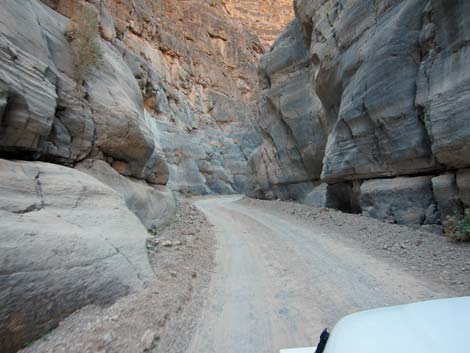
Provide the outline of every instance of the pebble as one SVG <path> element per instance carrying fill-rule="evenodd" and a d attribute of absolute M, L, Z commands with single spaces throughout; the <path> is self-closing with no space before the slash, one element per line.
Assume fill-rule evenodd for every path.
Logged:
<path fill-rule="evenodd" d="M 161 242 L 161 245 L 165 247 L 171 247 L 173 246 L 173 242 L 169 240 L 165 240 Z"/>
<path fill-rule="evenodd" d="M 155 331 L 150 330 L 146 330 L 143 335 L 141 339 L 142 347 L 143 345 L 144 350 L 147 350 L 151 348 L 153 344 L 156 335 Z"/>
<path fill-rule="evenodd" d="M 106 333 L 103 337 L 103 340 L 105 344 L 110 344 L 113 340 L 113 336 L 111 332 Z"/>

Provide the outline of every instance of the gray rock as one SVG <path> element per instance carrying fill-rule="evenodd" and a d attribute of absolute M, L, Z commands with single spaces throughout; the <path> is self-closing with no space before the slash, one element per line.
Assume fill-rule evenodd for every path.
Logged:
<path fill-rule="evenodd" d="M 364 215 L 381 220 L 390 220 L 398 224 L 424 224 L 426 220 L 426 211 L 433 202 L 433 197 L 431 177 L 422 176 L 420 177 L 402 177 L 390 179 L 380 179 L 364 181 L 361 187 L 360 205 Z"/>
<path fill-rule="evenodd" d="M 466 170 L 462 170 L 457 173 L 457 185 L 459 197 L 463 204 L 466 208 L 470 208 L 470 169 L 464 169 Z"/>
<path fill-rule="evenodd" d="M 71 49 L 64 35 L 68 20 L 36 0 L 32 1 L 7 1 L 1 4 L 0 27 L 2 34 L 0 38 L 0 95 L 7 104 L 2 104 L 2 128 L 0 132 L 0 148 L 7 152 L 28 154 L 60 162 L 69 163 L 84 159 L 94 149 L 94 154 L 101 152 L 114 159 L 125 161 L 129 164 L 128 174 L 155 184 L 166 184 L 168 180 L 168 170 L 164 156 L 146 121 L 141 93 L 132 73 L 117 50 L 109 43 L 102 42 L 104 57 L 103 63 L 86 85 L 86 92 L 74 82 L 75 71 Z M 104 2 L 99 2 L 103 17 L 112 18 Z M 61 1 L 57 6 L 66 12 L 70 4 Z M 27 26 L 18 25 L 23 21 Z M 110 31 L 110 26 L 102 30 Z"/>
<path fill-rule="evenodd" d="M 86 160 L 75 167 L 77 169 L 96 178 L 104 184 L 112 188 L 124 198 L 127 206 L 141 221 L 147 229 L 155 229 L 172 219 L 175 214 L 176 206 L 172 193 L 164 186 L 148 184 L 144 181 L 136 179 L 132 180 L 121 175 L 104 161 L 96 160 Z"/>
<path fill-rule="evenodd" d="M 462 0 L 449 4 L 445 1 L 411 0 L 393 0 L 375 1 L 351 0 L 347 2 L 296 0 L 294 4 L 296 18 L 276 41 L 259 65 L 261 92 L 258 102 L 260 111 L 259 124 L 263 132 L 264 144 L 250 156 L 247 190 L 249 196 L 267 198 L 275 197 L 300 199 L 313 204 L 326 204 L 328 195 L 332 197 L 331 203 L 345 210 L 348 203 L 358 212 L 359 184 L 361 180 L 388 177 L 407 177 L 411 175 L 436 175 L 447 169 L 453 171 L 470 167 L 470 130 L 467 120 L 470 98 L 470 75 L 465 68 L 469 66 L 470 4 Z M 383 181 L 366 181 L 362 189 L 363 213 L 403 223 L 440 223 L 436 206 L 431 200 L 430 184 L 408 185 L 400 178 L 389 180 L 391 187 L 382 186 Z M 442 218 L 459 209 L 456 189 L 442 179 L 435 179 L 435 192 Z M 403 199 L 403 206 L 397 201 L 401 199 L 393 194 L 403 189 L 426 190 L 424 198 L 411 213 L 411 201 Z M 458 193 L 465 205 L 469 204 L 463 173 L 457 172 Z M 312 184 L 302 196 L 294 185 L 308 183 Z M 320 182 L 337 185 L 338 191 L 324 185 L 316 191 L 312 188 Z"/>
<path fill-rule="evenodd" d="M 267 189 L 276 189 L 276 196 L 282 198 L 304 198 L 306 194 L 297 196 L 288 194 L 287 184 L 298 184 L 302 183 L 306 185 L 305 192 L 312 190 L 313 184 L 308 184 L 320 178 L 325 147 L 330 125 L 326 119 L 323 108 L 317 96 L 310 92 L 311 82 L 314 68 L 311 63 L 310 56 L 298 21 L 294 21 L 289 26 L 284 34 L 278 39 L 270 52 L 264 56 L 260 64 L 260 79 L 263 84 L 263 91 L 259 101 L 260 111 L 260 126 L 266 137 L 263 146 L 255 151 L 251 157 L 250 168 L 247 186 L 247 194 L 252 196 L 266 194 Z M 294 191 L 298 193 L 298 187 Z"/>
<path fill-rule="evenodd" d="M 451 3 L 442 0 L 429 2 L 424 18 L 425 22 L 420 38 L 420 48 L 423 56 L 418 79 L 417 103 L 423 110 L 422 114 L 432 145 L 432 151 L 438 162 L 452 168 L 468 167 L 470 163 L 470 127 L 468 123 L 468 111 L 470 107 L 470 72 L 466 69 L 470 64 L 470 48 L 467 44 L 470 40 L 470 2 L 462 0 L 458 0 Z"/>
<path fill-rule="evenodd" d="M 447 224 L 447 217 L 451 216 L 460 215 L 463 211 L 461 202 L 459 198 L 458 193 L 455 175 L 453 174 L 445 174 L 436 177 L 432 179 L 432 184 L 433 188 L 434 198 L 437 203 L 439 209 L 440 219 L 440 223 L 444 225 Z"/>
<path fill-rule="evenodd" d="M 434 225 L 439 224 L 441 223 L 441 219 L 439 210 L 438 206 L 434 203 L 432 203 L 427 209 L 425 215 L 426 221 L 425 219 L 425 224 L 428 225 Z"/>
<path fill-rule="evenodd" d="M 161 4 L 138 4 L 138 11 L 129 2 L 53 0 L 42 1 L 6 0 L 0 4 L 0 151 L 4 156 L 25 159 L 42 159 L 72 166 L 87 157 L 104 159 L 123 175 L 160 185 L 169 184 L 170 172 L 167 161 L 186 159 L 182 164 L 173 163 L 170 185 L 176 185 L 176 190 L 189 189 L 202 193 L 219 192 L 243 192 L 246 184 L 247 158 L 262 143 L 258 132 L 251 122 L 257 114 L 252 99 L 255 80 L 253 63 L 259 55 L 251 47 L 257 38 L 250 36 L 228 41 L 226 49 L 210 58 L 207 53 L 214 49 L 206 27 L 215 32 L 226 32 L 226 36 L 235 37 L 237 33 L 250 34 L 237 23 L 223 22 L 215 15 L 204 28 L 193 22 L 184 23 L 183 28 L 157 25 L 150 13 L 161 8 Z M 85 2 L 92 3 L 99 15 L 102 40 L 103 62 L 83 86 L 76 83 L 73 53 L 64 34 L 69 20 Z M 197 45 L 179 39 L 194 31 L 201 35 Z M 209 174 L 193 167 L 206 160 L 211 166 Z M 169 21 L 161 11 L 154 14 L 159 20 Z M 119 29 L 119 38 L 116 38 L 115 24 Z"/>
<path fill-rule="evenodd" d="M 328 184 L 324 183 L 322 183 L 317 186 L 309 193 L 307 195 L 302 202 L 303 203 L 311 206 L 320 207 L 326 207 L 327 200 L 327 196 Z"/>
<path fill-rule="evenodd" d="M 332 90 L 337 88 L 335 107 L 329 109 L 337 112 L 336 125 L 328 140 L 322 176 L 327 182 L 395 175 L 411 174 L 420 171 L 430 170 L 435 166 L 425 128 L 421 121 L 414 103 L 417 76 L 419 65 L 419 50 L 416 44 L 421 26 L 422 12 L 427 1 L 399 1 L 380 17 L 375 13 L 380 10 L 374 7 L 373 2 L 353 1 L 352 5 L 339 11 L 343 12 L 344 16 L 339 15 L 330 30 L 337 30 L 339 45 L 346 47 L 344 52 L 331 58 L 313 49 L 315 55 L 326 61 L 320 68 L 316 76 L 316 92 L 324 104 L 330 103 Z M 351 30 L 349 26 L 354 26 L 355 30 Z"/>
<path fill-rule="evenodd" d="M 98 71 L 96 71 L 94 77 L 87 81 L 88 100 L 92 109 L 96 128 L 96 147 L 106 155 L 118 160 L 126 161 L 130 167 L 130 175 L 147 180 L 153 183 L 165 184 L 168 179 L 168 170 L 165 163 L 161 162 L 164 158 L 151 130 L 145 116 L 142 95 L 131 71 L 124 61 L 118 50 L 108 43 L 104 42 L 102 48 L 104 54 L 103 63 Z"/>
<path fill-rule="evenodd" d="M 84 158 L 91 150 L 94 136 L 94 126 L 90 109 L 82 91 L 72 78 L 75 74 L 70 46 L 64 35 L 67 20 L 47 7 L 35 1 L 7 1 L 1 4 L 0 26 L 2 33 L 0 40 L 0 70 L 2 71 L 0 89 L 9 106 L 2 108 L 2 128 L 0 132 L 0 146 L 4 151 L 24 155 L 45 156 L 49 159 L 67 162 Z M 15 21 L 14 18 L 22 18 L 22 21 Z"/>
<path fill-rule="evenodd" d="M 0 22 L 0 94 L 7 103 L 3 105 L 0 134 L 0 146 L 2 150 L 9 151 L 19 149 L 34 152 L 41 151 L 43 141 L 49 134 L 54 118 L 57 100 L 55 86 L 50 75 L 50 64 L 48 46 L 38 22 L 36 12 L 39 8 L 35 2 L 7 0 L 1 3 Z"/>
<path fill-rule="evenodd" d="M 2 221 L 0 225 L 0 265 L 1 270 L 0 293 L 0 344 L 3 352 L 12 352 L 50 330 L 69 314 L 88 304 L 108 305 L 119 297 L 142 287 L 154 277 L 146 255 L 145 242 L 148 233 L 139 220 L 126 206 L 123 199 L 114 191 L 94 178 L 76 170 L 52 164 L 36 162 L 12 162 L 0 159 L 0 211 Z"/>
<path fill-rule="evenodd" d="M 95 129 L 91 110 L 85 96 L 85 91 L 74 81 L 75 69 L 73 57 L 69 44 L 64 35 L 66 31 L 68 20 L 49 9 L 36 3 L 35 8 L 36 15 L 41 15 L 39 19 L 42 26 L 43 34 L 47 39 L 48 48 L 53 64 L 49 66 L 55 77 L 55 84 L 58 97 L 56 111 L 51 131 L 44 145 L 44 154 L 48 159 L 52 159 L 62 162 L 78 161 L 86 157 L 91 151 L 93 144 Z"/>

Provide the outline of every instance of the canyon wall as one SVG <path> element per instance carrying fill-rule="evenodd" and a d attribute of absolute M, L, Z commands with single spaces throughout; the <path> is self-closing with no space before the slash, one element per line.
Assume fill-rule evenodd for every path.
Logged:
<path fill-rule="evenodd" d="M 468 117 L 470 106 L 470 73 L 467 68 L 470 63 L 470 3 L 463 0 L 452 1 L 438 0 L 344 0 L 295 0 L 294 5 L 296 18 L 276 41 L 270 52 L 262 58 L 259 70 L 262 91 L 259 101 L 259 124 L 265 140 L 250 159 L 250 172 L 247 194 L 253 197 L 291 199 L 322 207 L 332 207 L 402 224 L 441 224 L 446 222 L 446 216 L 462 212 L 463 207 L 469 207 L 470 128 Z"/>
<path fill-rule="evenodd" d="M 145 249 L 147 230 L 154 230 L 172 219 L 175 209 L 174 191 L 190 194 L 229 193 L 241 192 L 245 189 L 248 157 L 262 142 L 261 133 L 253 123 L 256 116 L 257 61 L 272 39 L 293 14 L 289 1 L 282 1 L 272 8 L 269 2 L 190 0 L 5 0 L 0 2 L 0 159 L 0 229 L 0 344 L 3 352 L 12 352 L 56 326 L 67 315 L 88 304 L 108 305 L 121 296 L 145 286 L 154 276 L 149 266 Z M 85 8 L 91 19 L 99 20 L 100 34 L 98 46 L 102 55 L 100 65 L 81 80 L 77 75 L 73 45 L 75 39 L 69 23 Z M 282 16 L 269 14 L 281 4 L 288 10 Z M 268 22 L 270 30 L 264 33 L 259 24 Z M 249 16 L 242 11 L 245 2 L 250 10 Z"/>

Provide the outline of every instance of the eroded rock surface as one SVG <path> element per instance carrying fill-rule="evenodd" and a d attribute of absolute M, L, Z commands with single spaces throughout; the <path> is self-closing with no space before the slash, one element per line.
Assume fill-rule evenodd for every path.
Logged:
<path fill-rule="evenodd" d="M 106 162 L 99 160 L 85 160 L 75 167 L 82 172 L 92 176 L 113 189 L 123 197 L 128 207 L 141 221 L 147 229 L 154 230 L 163 224 L 171 220 L 175 212 L 176 204 L 172 194 L 167 188 L 159 185 L 153 185 L 138 179 L 130 179 L 121 175 Z"/>
<path fill-rule="evenodd" d="M 106 304 L 134 289 L 139 289 L 147 277 L 146 256 L 139 253 L 145 229 L 152 230 L 171 220 L 175 212 L 174 190 L 190 194 L 237 193 L 245 191 L 248 157 L 262 142 L 260 131 L 253 122 L 256 117 L 257 61 L 293 13 L 288 0 L 277 2 L 235 0 L 231 1 L 186 0 L 177 2 L 170 0 L 6 0 L 0 2 L 0 158 L 54 163 L 77 169 L 83 172 L 50 164 L 3 161 L 0 165 L 3 216 L 0 255 L 2 266 L 0 293 L 4 305 L 0 309 L 0 336 L 2 351 L 12 351 L 43 334 L 72 311 L 90 303 Z M 102 57 L 101 63 L 79 79 L 74 62 L 74 35 L 69 22 L 79 14 L 84 5 L 91 9 L 90 16 L 97 16 L 100 32 L 97 38 Z M 123 259 L 137 266 L 133 275 Z"/>
<path fill-rule="evenodd" d="M 293 10 L 292 0 L 265 0 L 261 1 L 257 0 L 222 0 L 225 8 L 230 15 L 236 18 L 255 32 L 264 46 L 268 49 L 273 43 L 280 33 L 283 28 L 291 21 L 294 15 Z"/>
<path fill-rule="evenodd" d="M 203 0 L 182 1 L 175 7 L 173 1 L 125 0 L 88 1 L 54 0 L 15 1 L 7 0 L 2 4 L 0 49 L 1 53 L 0 110 L 2 114 L 0 137 L 0 149 L 3 156 L 25 159 L 40 159 L 73 165 L 86 158 L 103 159 L 121 174 L 159 185 L 167 185 L 174 190 L 192 193 L 225 193 L 244 192 L 248 157 L 261 143 L 260 133 L 253 124 L 257 111 L 255 107 L 257 79 L 256 68 L 258 60 L 274 36 L 293 14 L 288 0 L 273 5 L 263 2 L 249 1 L 211 2 Z M 69 21 L 86 2 L 93 5 L 100 20 L 102 63 L 82 85 L 76 83 L 71 46 L 65 35 Z M 276 15 L 276 9 L 282 10 L 282 15 Z"/>
<path fill-rule="evenodd" d="M 462 169 L 469 166 L 470 139 L 464 113 L 470 106 L 470 77 L 464 67 L 469 58 L 468 47 L 470 5 L 463 1 L 449 2 L 441 0 L 379 1 L 317 1 L 295 0 L 294 4 L 296 17 L 261 61 L 260 74 L 262 93 L 259 102 L 259 124 L 264 133 L 264 144 L 251 156 L 248 194 L 255 197 L 293 199 L 315 204 L 324 204 L 326 189 L 315 189 L 320 181 L 330 184 L 349 184 L 352 192 L 341 193 L 342 197 L 350 193 L 351 209 L 362 196 L 362 212 L 384 220 L 391 217 L 398 223 L 442 223 L 451 212 L 461 212 L 463 199 L 450 177 L 438 176 L 448 170 Z M 417 186 L 410 189 L 424 193 L 420 210 L 406 216 L 408 201 L 402 205 L 392 194 L 409 189 L 419 175 L 427 175 L 426 193 Z M 374 178 L 401 177 L 396 180 Z"/>
<path fill-rule="evenodd" d="M 107 305 L 112 303 L 119 297 L 144 287 L 154 276 L 146 255 L 145 243 L 148 233 L 140 221 L 128 208 L 119 194 L 94 178 L 71 168 L 40 162 L 16 162 L 0 160 L 0 252 L 0 344 L 3 352 L 13 352 L 37 337 L 55 327 L 61 319 L 87 304 Z"/>
<path fill-rule="evenodd" d="M 264 49 L 256 34 L 244 26 L 229 13 L 222 2 L 192 1 L 181 1 L 176 7 L 172 1 L 157 2 L 140 0 L 135 2 L 125 1 L 113 1 L 109 3 L 114 19 L 123 56 L 139 85 L 144 102 L 146 120 L 168 163 L 169 175 L 168 186 L 173 190 L 198 194 L 243 192 L 245 185 L 247 160 L 252 151 L 260 144 L 261 138 L 252 123 L 255 116 L 256 63 Z"/>

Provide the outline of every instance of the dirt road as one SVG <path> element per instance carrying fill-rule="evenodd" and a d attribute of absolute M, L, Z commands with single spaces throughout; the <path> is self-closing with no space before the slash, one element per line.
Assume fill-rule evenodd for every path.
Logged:
<path fill-rule="evenodd" d="M 358 247 L 353 247 L 325 236 L 322 229 L 303 222 L 294 222 L 266 209 L 262 209 L 236 202 L 240 197 L 221 197 L 196 201 L 196 205 L 214 226 L 217 241 L 216 266 L 205 305 L 189 349 L 190 353 L 276 353 L 280 348 L 313 345 L 324 327 L 332 327 L 338 319 L 347 314 L 361 310 L 388 305 L 406 303 L 426 299 L 453 296 L 451 290 L 433 282 L 415 277 L 398 266 L 367 254 Z"/>

